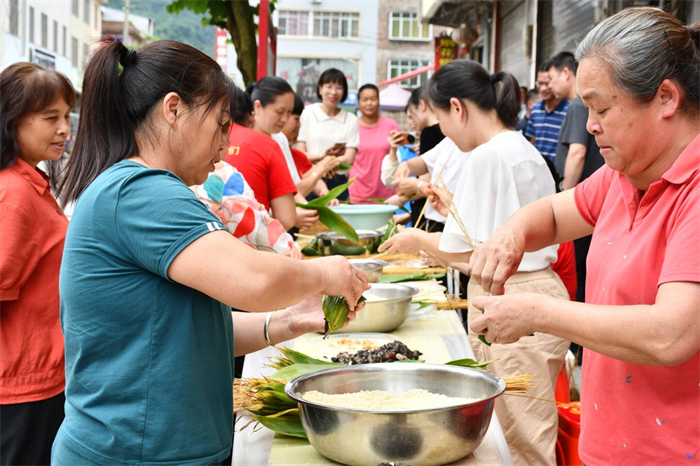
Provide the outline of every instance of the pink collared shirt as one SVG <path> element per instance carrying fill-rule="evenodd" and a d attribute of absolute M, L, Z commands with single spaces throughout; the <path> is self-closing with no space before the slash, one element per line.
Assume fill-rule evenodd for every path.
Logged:
<path fill-rule="evenodd" d="M 645 192 L 637 189 L 622 175 L 605 166 L 575 188 L 575 199 L 580 214 L 595 227 L 587 262 L 586 301 L 591 304 L 612 305 L 654 305 L 659 285 L 671 282 L 700 282 L 700 135 L 682 153 L 668 171 Z M 663 367 L 633 364 L 613 359 L 585 349 L 582 380 L 582 428 L 580 442 L 580 457 L 586 465 L 625 465 L 700 464 L 700 352 L 679 366 Z"/>

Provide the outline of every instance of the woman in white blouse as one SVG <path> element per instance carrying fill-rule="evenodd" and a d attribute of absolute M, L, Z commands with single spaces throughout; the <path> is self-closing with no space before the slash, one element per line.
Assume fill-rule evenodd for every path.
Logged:
<path fill-rule="evenodd" d="M 443 133 L 452 140 L 462 152 L 471 152 L 466 160 L 453 202 L 468 234 L 475 244 L 485 241 L 520 207 L 555 192 L 554 181 L 542 156 L 514 129 L 520 107 L 518 83 L 513 76 L 505 72 L 491 74 L 477 62 L 458 60 L 447 65 L 434 74 L 428 85 L 428 93 Z M 554 387 L 570 342 L 557 337 L 541 334 L 524 337 L 516 344 L 487 346 L 470 333 L 470 341 L 478 360 L 495 360 L 488 368 L 501 377 L 522 374 L 537 374 L 539 381 L 529 395 L 554 400 Z M 557 435 L 557 412 L 555 404 L 516 397 L 500 397 L 496 403 L 496 410 L 512 454 L 515 464 L 555 464 L 555 446 Z M 428 251 L 454 267 L 468 273 L 468 262 L 472 252 L 472 245 L 451 213 L 443 233 L 429 233 L 413 229 L 405 230 L 382 245 L 381 249 L 393 252 L 416 253 L 421 250 Z M 525 290 L 568 299 L 566 288 L 549 265 L 557 260 L 557 246 L 552 246 L 533 253 L 526 253 L 516 274 L 505 283 L 505 294 L 516 293 Z M 470 280 L 467 293 L 470 304 L 475 297 L 486 293 L 474 280 Z M 468 319 L 472 321 L 481 315 L 480 311 L 470 305 Z M 447 209 L 439 202 L 434 203 L 446 215 Z M 425 189 L 434 194 L 438 187 Z"/>
<path fill-rule="evenodd" d="M 348 91 L 348 85 L 344 74 L 339 70 L 331 68 L 321 74 L 317 88 L 317 94 L 321 102 L 307 106 L 301 116 L 301 126 L 297 144 L 297 148 L 306 154 L 312 163 L 317 163 L 325 157 L 332 156 L 338 157 L 340 163 L 352 164 L 359 145 L 359 135 L 358 118 L 353 114 L 339 108 L 339 104 L 347 99 Z M 347 181 L 347 173 L 335 176 L 327 182 L 328 187 L 332 188 Z M 340 198 L 348 198 L 346 193 Z"/>

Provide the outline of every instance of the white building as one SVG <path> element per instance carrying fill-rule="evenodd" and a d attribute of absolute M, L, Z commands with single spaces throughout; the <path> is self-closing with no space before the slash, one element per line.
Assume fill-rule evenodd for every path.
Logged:
<path fill-rule="evenodd" d="M 54 68 L 68 77 L 79 92 L 82 87 L 82 79 L 85 62 L 91 48 L 101 36 L 100 0 L 1 0 L 0 5 L 0 46 L 2 53 L 0 60 L 0 70 L 16 62 L 25 61 L 37 63 L 50 68 Z"/>
<path fill-rule="evenodd" d="M 317 101 L 316 88 L 319 75 L 326 69 L 335 67 L 345 73 L 351 93 L 355 92 L 362 84 L 375 82 L 377 72 L 377 37 L 379 2 L 377 0 L 352 2 L 333 0 L 278 0 L 272 21 L 278 27 L 277 66 L 276 74 L 286 79 L 303 99 L 308 102 Z M 351 103 L 356 94 L 352 94 L 348 102 Z"/>

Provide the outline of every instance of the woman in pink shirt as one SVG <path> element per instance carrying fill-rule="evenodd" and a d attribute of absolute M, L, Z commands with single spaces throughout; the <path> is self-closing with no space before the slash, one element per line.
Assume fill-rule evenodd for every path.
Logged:
<path fill-rule="evenodd" d="M 356 178 L 349 190 L 350 202 L 355 203 L 367 203 L 376 198 L 386 199 L 393 195 L 395 191 L 385 186 L 381 180 L 381 165 L 383 159 L 390 151 L 389 137 L 392 131 L 400 131 L 399 125 L 393 119 L 384 117 L 380 115 L 379 89 L 374 84 L 365 84 L 360 88 L 358 93 L 359 105 L 362 115 L 359 121 L 359 131 L 360 141 L 357 153 L 349 175 L 349 179 Z"/>
<path fill-rule="evenodd" d="M 471 329 L 493 343 L 511 343 L 537 332 L 554 334 L 585 346 L 582 380 L 582 425 L 579 454 L 583 463 L 593 465 L 700 464 L 700 193 L 700 22 L 688 27 L 665 12 L 652 8 L 628 8 L 600 23 L 579 45 L 575 56 L 579 62 L 577 92 L 589 110 L 587 129 L 593 134 L 607 164 L 574 189 L 544 198 L 520 209 L 488 241 L 479 246 L 471 257 L 472 277 L 493 294 L 502 294 L 505 280 L 515 272 L 524 252 L 593 234 L 587 262 L 586 303 L 564 301 L 537 294 L 515 294 L 476 298 L 472 304 L 485 314 L 472 322 Z"/>

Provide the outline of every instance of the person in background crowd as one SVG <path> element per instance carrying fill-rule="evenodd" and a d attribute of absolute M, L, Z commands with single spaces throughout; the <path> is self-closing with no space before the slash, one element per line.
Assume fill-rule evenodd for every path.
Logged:
<path fill-rule="evenodd" d="M 282 131 L 287 139 L 291 154 L 297 171 L 301 180 L 296 186 L 299 193 L 305 197 L 312 192 L 317 196 L 320 197 L 328 193 L 328 187 L 322 179 L 329 173 L 336 169 L 340 162 L 337 157 L 328 157 L 324 158 L 314 166 L 305 154 L 294 147 L 297 141 L 300 128 L 300 117 L 304 108 L 303 100 L 295 93 L 294 108 Z"/>
<path fill-rule="evenodd" d="M 156 41 L 135 51 L 111 37 L 96 50 L 85 69 L 79 133 L 58 194 L 67 202 L 78 200 L 66 237 L 60 280 L 61 322 L 66 348 L 66 416 L 54 443 L 51 460 L 54 466 L 112 464 L 218 464 L 230 454 L 233 429 L 233 357 L 324 327 L 318 294 L 343 294 L 352 309 L 367 286 L 366 275 L 338 256 L 303 262 L 254 250 L 233 237 L 188 187 L 204 183 L 226 148 L 236 86 L 214 60 L 190 46 L 171 41 Z M 232 313 L 231 306 L 251 312 Z"/>
<path fill-rule="evenodd" d="M 569 101 L 566 97 L 560 98 L 549 87 L 550 80 L 549 75 L 549 64 L 545 64 L 538 69 L 537 76 L 537 87 L 541 100 L 534 105 L 531 112 L 527 129 L 523 134 L 533 143 L 540 153 L 553 164 L 557 153 L 557 147 L 560 130 L 569 106 Z"/>
<path fill-rule="evenodd" d="M 414 227 L 425 228 L 424 220 L 419 226 L 416 223 L 426 201 L 424 197 L 418 190 L 418 182 L 422 181 L 426 183 L 431 180 L 427 172 L 422 172 L 421 178 L 410 177 L 410 170 L 405 166 L 399 171 L 400 162 L 396 155 L 399 148 L 402 144 L 402 136 L 398 133 L 392 133 L 389 140 L 391 148 L 389 154 L 382 160 L 381 174 L 382 182 L 387 186 L 395 189 L 403 195 L 396 203 L 400 206 L 407 198 L 416 199 L 411 201 L 411 222 Z M 407 106 L 407 113 L 420 133 L 418 153 L 427 153 L 445 138 L 441 130 L 436 117 L 423 95 L 424 87 L 420 87 L 412 91 Z"/>
<path fill-rule="evenodd" d="M 65 384 L 64 347 L 59 318 L 59 273 L 68 221 L 51 193 L 48 176 L 36 166 L 41 162 L 60 160 L 70 132 L 70 111 L 77 99 L 68 78 L 57 72 L 31 63 L 15 63 L 0 73 L 0 221 L 2 228 L 0 248 L 0 364 L 0 464 L 5 465 L 49 465 L 52 442 L 64 416 L 63 410 Z"/>
<path fill-rule="evenodd" d="M 493 294 L 502 294 L 504 281 L 514 273 L 524 253 L 593 233 L 588 263 L 586 303 L 566 302 L 545 295 L 517 294 L 477 298 L 472 304 L 486 312 L 471 324 L 471 330 L 502 346 L 546 333 L 575 341 L 586 347 L 581 382 L 581 431 L 578 451 L 583 464 L 607 466 L 649 466 L 697 463 L 700 446 L 700 259 L 700 77 L 700 22 L 688 27 L 658 8 L 628 8 L 598 24 L 578 46 L 577 92 L 590 112 L 586 125 L 598 142 L 606 165 L 573 189 L 534 202 L 520 209 L 471 256 L 472 277 Z"/>
<path fill-rule="evenodd" d="M 349 200 L 354 203 L 366 203 L 375 198 L 387 199 L 393 195 L 394 191 L 383 184 L 380 177 L 382 160 L 390 150 L 389 138 L 391 133 L 401 132 L 400 128 L 394 119 L 381 116 L 380 111 L 379 89 L 373 84 L 366 84 L 361 86 L 358 93 L 359 107 L 362 114 L 359 120 L 359 126 L 360 142 L 353 166 L 350 171 L 349 178 L 356 178 L 349 188 Z"/>
<path fill-rule="evenodd" d="M 507 72 L 492 74 L 475 61 L 457 60 L 442 67 L 432 76 L 427 86 L 429 98 L 444 134 L 454 142 L 462 152 L 469 152 L 453 202 L 468 233 L 476 244 L 486 240 L 520 207 L 555 192 L 554 182 L 543 157 L 520 133 L 514 130 L 520 106 L 517 80 Z M 504 396 L 497 399 L 495 406 L 515 465 L 554 465 L 558 417 L 556 405 L 548 403 L 533 403 L 530 399 Z M 539 375 L 538 385 L 529 391 L 529 395 L 553 400 L 556 382 L 570 343 L 563 338 L 537 333 L 513 345 L 483 345 L 473 333 L 468 336 L 478 360 L 493 360 L 488 370 L 501 377 L 517 372 Z M 424 250 L 456 268 L 468 272 L 468 264 L 473 248 L 454 216 L 450 214 L 443 233 L 429 233 L 416 229 L 406 229 L 380 245 L 380 251 L 414 253 Z M 552 246 L 527 255 L 517 273 L 506 285 L 506 292 L 530 291 L 568 300 L 566 288 L 549 265 L 557 259 L 557 248 Z M 467 292 L 469 302 L 468 319 L 472 323 L 481 313 L 471 304 L 474 299 L 488 293 L 471 278 Z M 444 216 L 448 210 L 434 195 L 436 187 L 426 187 Z"/>
<path fill-rule="evenodd" d="M 564 190 L 573 188 L 580 182 L 586 179 L 602 166 L 604 162 L 594 136 L 587 131 L 586 125 L 589 113 L 582 100 L 576 94 L 576 72 L 578 64 L 570 52 L 561 52 L 551 59 L 544 65 L 548 70 L 552 92 L 557 96 L 564 99 L 572 99 L 560 131 L 555 165 L 559 174 L 563 177 L 562 186 Z M 586 280 L 586 262 L 592 236 L 585 236 L 574 241 L 576 255 L 578 288 L 576 301 L 585 302 Z"/>
<path fill-rule="evenodd" d="M 520 94 L 520 101 L 521 105 L 520 107 L 520 111 L 518 115 L 518 121 L 519 121 L 526 116 L 527 108 L 527 95 L 528 89 L 524 86 L 520 86 L 519 90 Z"/>
<path fill-rule="evenodd" d="M 278 77 L 265 77 L 252 87 L 251 100 L 253 104 L 254 125 L 253 129 L 246 128 L 237 124 L 233 124 L 229 137 L 229 144 L 225 161 L 234 167 L 243 175 L 255 194 L 257 201 L 271 211 L 273 218 L 278 219 L 287 230 L 300 223 L 304 224 L 308 217 L 298 217 L 295 202 L 296 189 L 283 153 L 277 142 L 269 135 L 281 131 L 293 107 L 293 91 L 287 82 Z"/>
<path fill-rule="evenodd" d="M 527 92 L 527 99 L 526 103 L 527 109 L 525 116 L 522 118 L 520 120 L 516 126 L 516 130 L 521 131 L 524 135 L 530 122 L 532 108 L 540 99 L 539 93 L 536 89 L 532 89 Z"/>
<path fill-rule="evenodd" d="M 317 88 L 317 94 L 321 102 L 307 106 L 300 116 L 301 126 L 298 138 L 297 149 L 307 154 L 310 161 L 317 163 L 327 156 L 338 157 L 338 162 L 352 165 L 359 145 L 359 137 L 358 118 L 353 114 L 339 108 L 339 104 L 347 99 L 348 91 L 348 84 L 345 76 L 340 70 L 332 68 L 323 72 L 320 77 Z M 348 181 L 347 174 L 336 174 L 325 183 L 331 189 Z M 348 191 L 339 196 L 340 200 L 348 200 Z"/>

